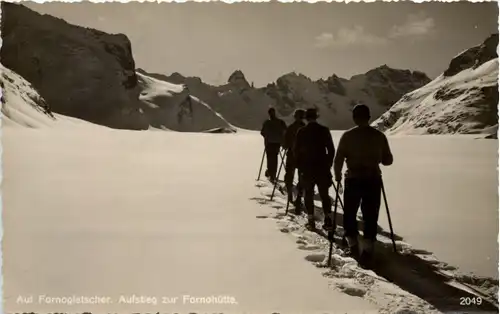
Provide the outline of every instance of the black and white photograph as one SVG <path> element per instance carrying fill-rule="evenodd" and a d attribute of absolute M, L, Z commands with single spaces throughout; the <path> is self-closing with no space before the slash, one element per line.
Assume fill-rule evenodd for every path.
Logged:
<path fill-rule="evenodd" d="M 499 211 L 498 153 L 499 11 L 497 1 L 293 2 L 240 2 L 227 0 L 199 2 L 105 1 L 56 2 L 2 1 L 0 64 L 1 109 L 2 313 L 129 314 L 307 314 L 368 313 L 372 314 L 498 313 Z"/>

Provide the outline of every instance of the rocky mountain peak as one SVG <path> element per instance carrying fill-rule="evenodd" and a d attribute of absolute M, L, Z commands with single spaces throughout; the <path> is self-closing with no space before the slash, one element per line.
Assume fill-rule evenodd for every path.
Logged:
<path fill-rule="evenodd" d="M 388 66 L 385 64 L 378 67 L 365 73 L 369 81 L 385 83 L 390 82 L 403 82 L 414 81 L 416 77 L 420 81 L 426 81 L 426 83 L 430 82 L 430 78 L 428 78 L 426 74 L 422 72 L 413 71 L 406 69 L 395 69 Z"/>
<path fill-rule="evenodd" d="M 230 76 L 228 80 L 228 83 L 237 85 L 243 87 L 249 87 L 250 85 L 246 79 L 242 71 L 240 70 L 235 70 Z"/>
<path fill-rule="evenodd" d="M 346 91 L 344 85 L 343 87 L 342 81 L 346 81 L 347 80 L 341 78 L 335 74 L 334 74 L 330 76 L 326 79 L 327 80 L 321 79 L 316 82 L 320 87 L 323 91 L 331 92 L 338 95 L 344 96 L 346 95 Z"/>
<path fill-rule="evenodd" d="M 447 70 L 442 74 L 446 77 L 452 76 L 466 69 L 471 68 L 476 68 L 488 61 L 498 57 L 497 50 L 499 39 L 499 34 L 497 33 L 488 37 L 482 44 L 468 49 L 458 55 L 452 59 Z"/>
<path fill-rule="evenodd" d="M 179 72 L 175 72 L 170 75 L 170 78 L 175 81 L 181 81 L 185 80 L 185 77 L 181 74 Z"/>

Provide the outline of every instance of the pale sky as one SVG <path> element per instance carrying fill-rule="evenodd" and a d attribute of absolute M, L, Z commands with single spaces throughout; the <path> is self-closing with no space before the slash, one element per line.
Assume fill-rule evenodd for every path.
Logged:
<path fill-rule="evenodd" d="M 498 31 L 498 6 L 496 2 L 482 3 L 445 3 L 441 2 L 419 3 L 405 2 L 351 3 L 238 3 L 228 4 L 220 2 L 204 3 L 97 3 L 83 2 L 77 3 L 49 2 L 41 4 L 22 1 L 25 5 L 36 11 L 65 19 L 69 23 L 90 27 L 111 33 L 125 33 L 131 41 L 136 66 L 151 72 L 167 74 L 178 72 L 186 76 L 197 76 L 207 83 L 224 84 L 232 72 L 241 69 L 249 81 L 259 87 L 276 80 L 279 76 L 294 71 L 299 72 L 313 79 L 325 78 L 333 74 L 347 78 L 384 64 L 397 68 L 423 71 L 432 78 L 444 71 L 453 57 L 468 48 L 479 44 L 491 34 Z"/>

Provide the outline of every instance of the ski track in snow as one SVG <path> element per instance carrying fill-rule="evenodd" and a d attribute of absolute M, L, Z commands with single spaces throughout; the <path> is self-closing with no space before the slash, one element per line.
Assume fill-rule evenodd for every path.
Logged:
<path fill-rule="evenodd" d="M 299 250 L 311 252 L 305 259 L 323 271 L 323 276 L 330 279 L 333 288 L 349 295 L 365 298 L 380 308 L 379 313 L 436 313 L 454 311 L 462 313 L 498 313 L 497 295 L 498 291 L 498 280 L 457 273 L 454 267 L 438 260 L 429 251 L 412 248 L 410 244 L 403 242 L 401 237 L 395 233 L 396 246 L 399 254 L 394 254 L 389 233 L 382 231 L 380 227 L 376 249 L 377 266 L 374 271 L 361 268 L 353 258 L 346 256 L 340 246 L 340 239 L 343 233 L 342 222 L 342 211 L 340 203 L 337 212 L 337 225 L 330 267 L 328 265 L 329 241 L 315 232 L 304 228 L 307 220 L 304 213 L 300 216 L 293 214 L 294 206 L 290 203 L 287 215 L 285 214 L 287 203 L 285 194 L 276 187 L 272 200 L 273 186 L 269 181 L 259 180 L 255 186 L 259 188 L 261 196 L 253 199 L 262 205 L 269 206 L 278 211 L 267 215 L 257 215 L 257 219 L 272 219 L 276 221 L 278 230 L 294 239 Z M 315 220 L 321 222 L 324 216 L 316 194 L 315 201 Z M 464 298 L 476 298 L 481 297 L 482 306 L 470 305 L 460 305 Z M 358 224 L 362 217 L 358 212 Z M 380 261 L 384 266 L 380 267 Z M 321 228 L 318 223 L 317 228 Z"/>

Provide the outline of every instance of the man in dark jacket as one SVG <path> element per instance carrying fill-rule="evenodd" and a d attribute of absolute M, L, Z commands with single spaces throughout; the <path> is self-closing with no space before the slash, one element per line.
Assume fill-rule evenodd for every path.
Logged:
<path fill-rule="evenodd" d="M 278 165 L 278 157 L 280 150 L 281 146 L 284 141 L 284 136 L 287 128 L 286 123 L 282 120 L 276 117 L 276 113 L 274 108 L 268 109 L 269 119 L 264 122 L 260 133 L 264 138 L 266 155 L 267 159 L 267 167 L 266 174 L 273 183 L 276 178 L 277 169 Z"/>
<path fill-rule="evenodd" d="M 307 121 L 307 125 L 299 130 L 296 140 L 295 153 L 299 170 L 302 175 L 302 182 L 305 192 L 305 205 L 308 216 L 308 221 L 307 228 L 315 229 L 314 210 L 314 187 L 317 185 L 322 204 L 325 217 L 323 228 L 329 231 L 333 226 L 332 222 L 331 201 L 329 193 L 329 188 L 333 183 L 331 169 L 335 153 L 335 149 L 330 131 L 328 128 L 317 123 L 318 116 L 316 109 L 307 109 L 305 116 Z"/>
<path fill-rule="evenodd" d="M 384 134 L 369 125 L 370 111 L 366 105 L 356 105 L 352 112 L 353 120 L 357 126 L 345 132 L 341 137 L 334 163 L 334 171 L 336 180 L 340 185 L 342 168 L 345 160 L 347 167 L 345 176 L 344 203 L 344 224 L 345 234 L 352 256 L 357 257 L 359 253 L 358 238 L 358 229 L 356 216 L 360 203 L 364 222 L 364 232 L 363 251 L 361 255 L 362 260 L 367 260 L 372 256 L 374 244 L 376 240 L 379 210 L 381 203 L 381 188 L 382 184 L 381 171 L 379 167 L 380 163 L 386 166 L 393 164 L 393 158 L 387 138 Z"/>
<path fill-rule="evenodd" d="M 295 212 L 298 216 L 301 212 L 301 204 L 302 192 L 301 179 L 300 172 L 298 177 L 297 192 L 297 196 L 295 201 L 293 201 L 293 181 L 297 165 L 294 154 L 294 146 L 297 133 L 299 129 L 305 126 L 305 123 L 303 122 L 305 115 L 305 111 L 301 109 L 297 109 L 294 114 L 295 121 L 287 128 L 285 135 L 285 140 L 284 147 L 287 151 L 286 163 L 285 170 L 285 182 L 287 190 L 288 197 L 288 201 L 294 204 L 295 208 Z"/>

